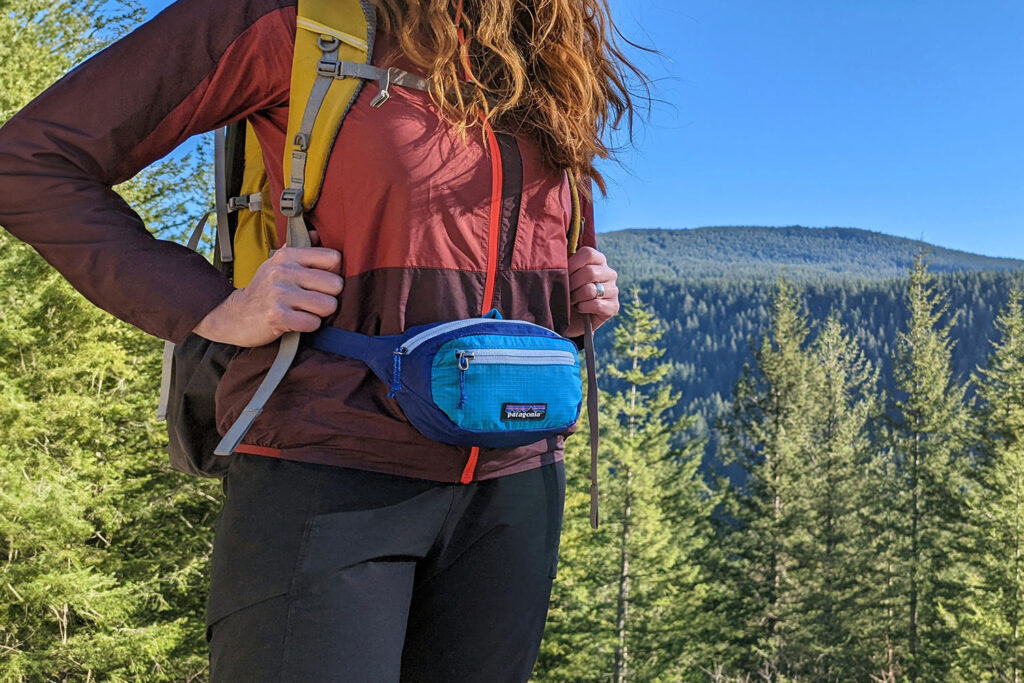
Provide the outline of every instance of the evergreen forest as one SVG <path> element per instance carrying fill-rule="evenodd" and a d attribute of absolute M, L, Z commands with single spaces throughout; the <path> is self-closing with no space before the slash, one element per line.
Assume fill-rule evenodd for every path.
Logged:
<path fill-rule="evenodd" d="M 546 682 L 1021 681 L 1024 664 L 1024 288 L 1018 262 L 951 252 L 856 229 L 747 228 L 629 231 L 599 235 L 600 246 L 621 274 L 623 312 L 599 333 L 601 527 L 590 528 L 588 426 L 584 418 L 566 448 L 568 486 L 560 558 L 546 634 L 533 680 Z M 213 524 L 222 499 L 220 482 L 180 475 L 168 466 L 164 427 L 154 419 L 162 344 L 94 308 L 27 246 L 0 232 L 0 681 L 207 681 L 207 653 L 203 625 Z M 135 3 L 103 0 L 0 0 L 0 123 L 74 65 L 143 19 Z M 182 240 L 195 207 L 209 204 L 208 151 L 203 143 L 193 153 L 164 159 L 118 189 L 158 238 Z"/>

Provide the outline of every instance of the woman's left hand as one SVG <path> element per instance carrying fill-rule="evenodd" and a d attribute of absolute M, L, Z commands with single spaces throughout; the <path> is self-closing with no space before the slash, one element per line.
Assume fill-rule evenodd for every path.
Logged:
<path fill-rule="evenodd" d="M 577 252 L 569 257 L 568 264 L 571 309 L 570 324 L 565 336 L 570 337 L 577 337 L 583 334 L 585 327 L 583 314 L 591 314 L 594 330 L 619 312 L 619 291 L 616 285 L 617 272 L 608 266 L 604 254 L 590 247 L 581 247 Z"/>

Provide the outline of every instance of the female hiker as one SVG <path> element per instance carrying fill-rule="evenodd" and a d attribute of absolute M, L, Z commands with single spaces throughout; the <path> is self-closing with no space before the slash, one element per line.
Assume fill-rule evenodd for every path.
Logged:
<path fill-rule="evenodd" d="M 152 238 L 139 218 L 111 189 L 194 135 L 246 118 L 261 143 L 274 199 L 287 187 L 281 158 L 295 141 L 286 139 L 297 0 L 182 0 L 75 70 L 21 111 L 0 132 L 0 223 L 36 249 L 94 303 L 147 332 L 178 343 L 191 333 L 239 347 L 217 388 L 217 419 L 222 433 L 235 421 L 267 371 L 283 333 L 315 331 L 321 326 L 387 336 L 423 324 L 472 318 L 494 308 L 505 318 L 532 322 L 572 339 L 580 337 L 587 314 L 598 327 L 619 310 L 616 274 L 596 248 L 589 192 L 584 191 L 584 249 L 566 257 L 572 204 L 567 175 L 604 187 L 593 161 L 608 154 L 601 136 L 634 109 L 623 75 L 633 69 L 610 40 L 613 29 L 604 0 L 463 0 L 363 0 L 359 6 L 375 29 L 371 63 L 426 78 L 429 90 L 395 88 L 380 107 L 381 84 L 368 80 L 351 107 L 329 156 L 319 203 L 305 217 L 320 246 L 280 248 L 240 290 L 200 256 L 178 245 Z M 235 454 L 225 483 L 226 503 L 217 523 L 207 617 L 212 681 L 526 681 L 537 655 L 555 571 L 565 483 L 562 462 L 564 433 L 516 448 L 467 448 L 430 440 L 411 425 L 385 385 L 361 362 L 304 346 Z M 277 226 L 287 223 L 276 201 Z"/>

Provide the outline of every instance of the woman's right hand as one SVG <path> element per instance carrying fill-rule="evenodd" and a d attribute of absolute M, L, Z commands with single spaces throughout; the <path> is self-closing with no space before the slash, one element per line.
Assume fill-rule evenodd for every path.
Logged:
<path fill-rule="evenodd" d="M 337 298 L 343 288 L 343 280 L 340 275 L 341 255 L 337 250 L 317 247 L 301 248 L 284 247 L 260 266 L 249 285 L 232 293 L 194 328 L 195 333 L 210 340 L 245 347 L 254 347 L 269 344 L 287 332 L 313 332 L 319 328 L 322 318 L 333 313 L 338 305 Z"/>

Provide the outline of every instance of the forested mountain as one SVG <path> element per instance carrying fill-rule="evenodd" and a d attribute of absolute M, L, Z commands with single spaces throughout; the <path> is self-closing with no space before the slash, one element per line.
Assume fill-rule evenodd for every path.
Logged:
<path fill-rule="evenodd" d="M 1024 269 L 1024 261 L 982 256 L 936 247 L 923 242 L 863 230 L 844 228 L 809 228 L 794 226 L 778 228 L 754 227 L 712 227 L 676 230 L 656 229 L 632 229 L 599 234 L 599 244 L 626 282 L 649 278 L 667 279 L 719 277 L 724 278 L 773 278 L 784 274 L 789 280 L 860 277 L 874 280 L 904 277 L 917 253 L 927 251 L 932 272 L 937 273 L 984 270 L 1007 271 Z"/>
<path fill-rule="evenodd" d="M 923 254 L 950 304 L 940 320 L 952 322 L 953 370 L 962 379 L 985 361 L 994 331 L 993 322 L 1013 286 L 1024 286 L 1024 262 L 969 254 L 862 230 L 791 228 L 706 228 L 694 230 L 632 230 L 601 234 L 598 243 L 620 275 L 623 300 L 634 287 L 665 326 L 666 359 L 671 365 L 669 380 L 683 396 L 678 412 L 699 414 L 703 433 L 729 399 L 745 365 L 751 361 L 751 347 L 766 332 L 774 283 L 780 276 L 794 283 L 810 321 L 825 321 L 833 310 L 872 363 L 880 369 L 884 386 L 891 385 L 892 359 L 898 331 L 906 322 L 905 298 L 906 276 L 916 254 Z M 603 363 L 611 362 L 610 330 L 601 329 L 597 341 Z M 616 388 L 613 379 L 604 377 L 601 384 Z"/>

